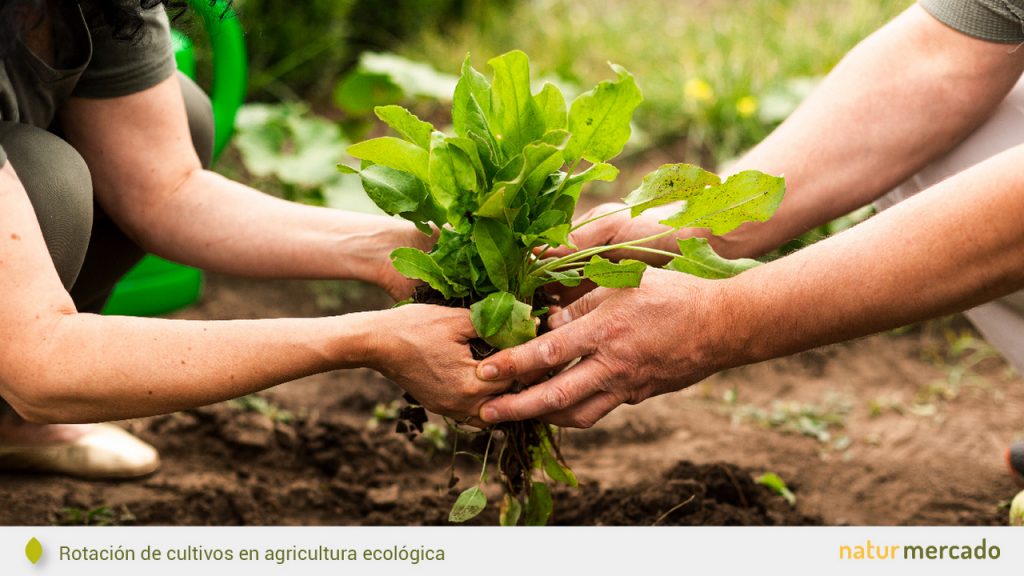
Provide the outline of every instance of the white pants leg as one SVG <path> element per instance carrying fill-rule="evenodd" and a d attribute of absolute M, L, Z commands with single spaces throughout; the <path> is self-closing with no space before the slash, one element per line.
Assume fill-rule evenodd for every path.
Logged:
<path fill-rule="evenodd" d="M 991 118 L 946 155 L 936 160 L 876 202 L 876 207 L 882 211 L 937 183 L 1007 149 L 1024 144 L 1024 78 L 1023 76 Z M 1024 290 L 979 306 L 966 312 L 967 317 L 981 333 L 1020 373 L 1024 375 Z"/>

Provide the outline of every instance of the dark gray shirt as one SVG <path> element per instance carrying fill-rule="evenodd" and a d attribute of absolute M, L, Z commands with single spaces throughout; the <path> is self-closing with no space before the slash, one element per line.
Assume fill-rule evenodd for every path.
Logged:
<path fill-rule="evenodd" d="M 168 19 L 162 7 L 146 11 L 144 26 L 137 41 L 115 40 L 111 29 L 88 0 L 77 2 L 63 2 L 63 12 L 51 15 L 57 36 L 56 52 L 62 55 L 62 68 L 55 68 L 36 55 L 22 42 L 0 62 L 0 121 L 23 123 L 46 129 L 51 127 L 58 109 L 72 96 L 88 98 L 112 98 L 139 92 L 155 85 L 169 77 L 175 69 Z M 0 146 L 0 167 L 6 163 L 6 154 Z"/>
<path fill-rule="evenodd" d="M 920 5 L 937 19 L 949 26 L 970 36 L 992 42 L 1014 44 L 1024 43 L 1024 0 L 921 0 Z"/>

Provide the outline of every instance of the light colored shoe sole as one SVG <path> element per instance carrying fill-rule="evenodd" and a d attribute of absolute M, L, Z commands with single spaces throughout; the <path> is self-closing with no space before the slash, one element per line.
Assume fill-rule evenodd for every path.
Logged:
<path fill-rule="evenodd" d="M 0 446 L 0 470 L 12 470 L 59 474 L 88 479 L 120 479 L 135 478 L 152 474 L 160 467 L 160 458 L 156 449 L 119 427 L 111 424 L 97 424 L 87 433 L 73 442 L 42 446 Z"/>

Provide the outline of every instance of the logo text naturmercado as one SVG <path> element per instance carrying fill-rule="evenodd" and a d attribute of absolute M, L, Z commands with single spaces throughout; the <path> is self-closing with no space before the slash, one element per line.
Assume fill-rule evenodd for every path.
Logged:
<path fill-rule="evenodd" d="M 997 560 L 1001 554 L 999 546 L 988 546 L 987 541 L 983 538 L 980 544 L 974 546 L 964 545 L 885 545 L 873 544 L 869 538 L 864 545 L 839 545 L 839 560 L 948 560 L 972 559 L 981 560 Z"/>

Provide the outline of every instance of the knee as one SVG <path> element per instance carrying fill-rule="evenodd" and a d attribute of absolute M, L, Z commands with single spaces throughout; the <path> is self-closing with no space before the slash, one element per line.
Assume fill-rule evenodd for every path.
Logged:
<path fill-rule="evenodd" d="M 81 269 L 90 239 L 93 220 L 93 195 L 90 171 L 81 155 L 68 143 L 49 132 L 23 124 L 4 123 L 0 129 L 0 140 L 33 206 L 49 252 L 64 286 L 69 289 L 74 283 Z"/>
<path fill-rule="evenodd" d="M 197 84 L 185 75 L 179 72 L 178 77 L 185 103 L 189 127 L 194 147 L 204 168 L 209 168 L 212 163 L 215 137 L 212 105 L 209 98 Z"/>

